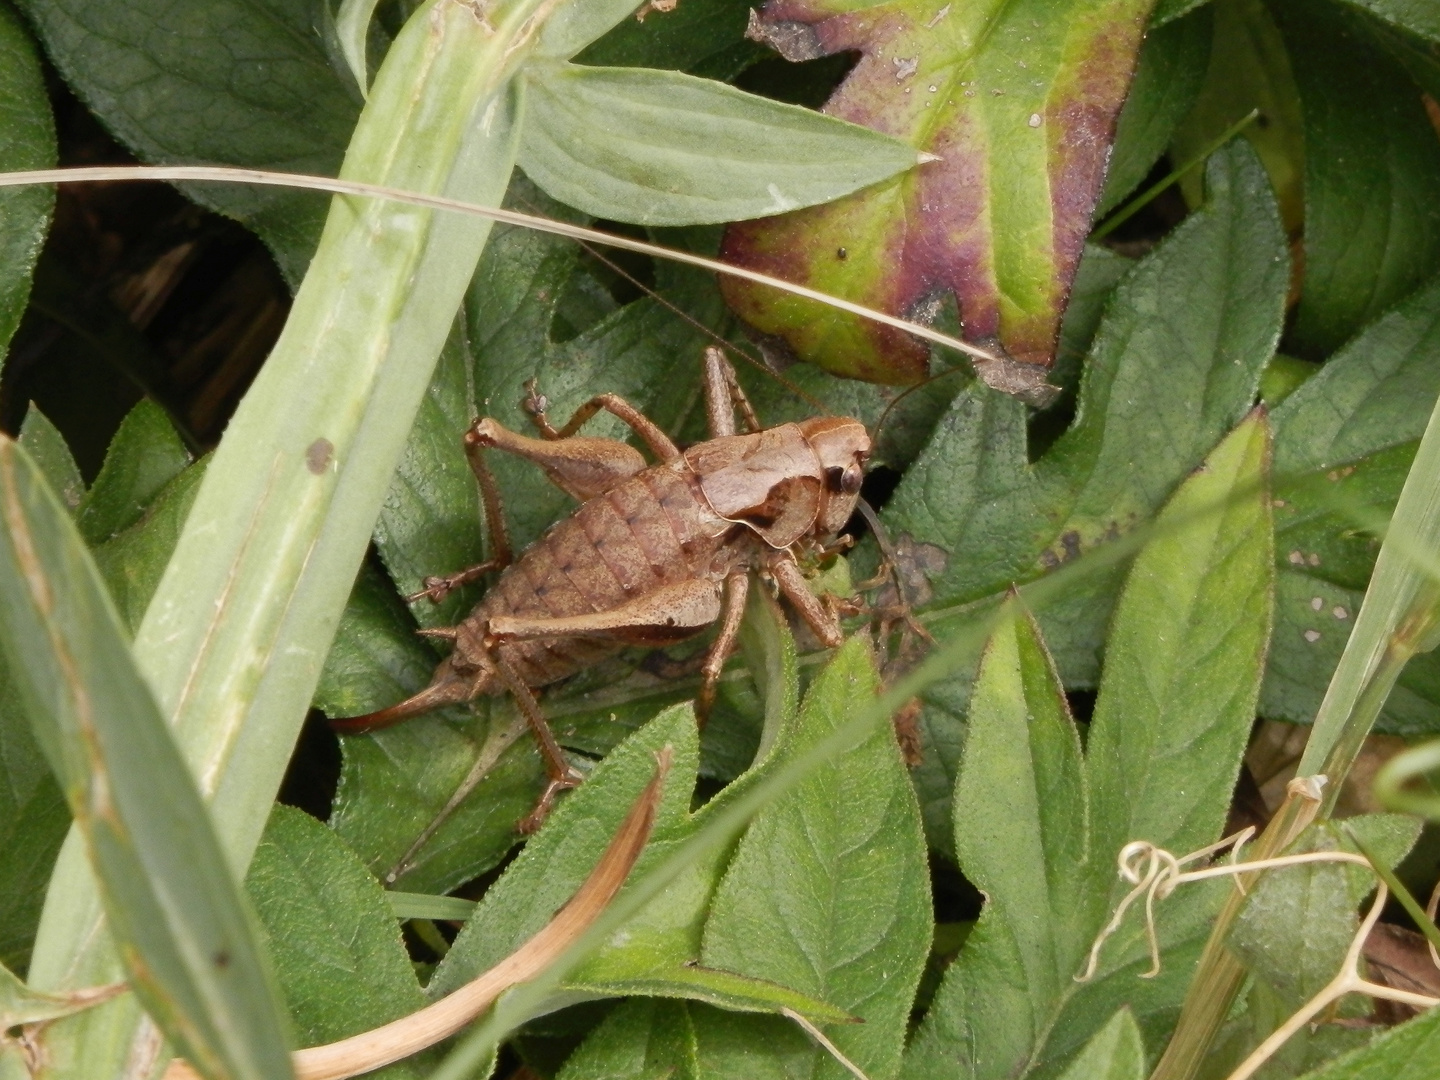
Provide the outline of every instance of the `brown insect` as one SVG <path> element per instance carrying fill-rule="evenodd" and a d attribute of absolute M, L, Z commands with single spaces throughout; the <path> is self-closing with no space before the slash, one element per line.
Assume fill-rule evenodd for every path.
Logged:
<path fill-rule="evenodd" d="M 422 595 L 438 602 L 453 589 L 500 569 L 500 577 L 470 614 L 455 627 L 421 632 L 454 640 L 454 650 L 438 665 L 430 685 L 405 701 L 370 714 L 332 722 L 335 729 L 352 734 L 381 728 L 440 706 L 468 701 L 482 694 L 511 693 L 534 731 L 549 779 L 535 810 L 519 824 L 525 833 L 539 827 L 559 791 L 576 786 L 583 777 L 568 764 L 531 691 L 574 674 L 627 646 L 666 646 L 693 637 L 718 620 L 719 630 L 704 660 L 696 713 L 703 719 L 713 702 L 718 676 L 736 642 L 752 569 L 768 575 L 826 647 L 843 641 L 836 605 L 818 600 L 807 587 L 796 557 L 836 550 L 839 534 L 856 508 L 871 443 L 864 424 L 850 417 L 822 417 L 761 429 L 723 353 L 711 347 L 705 353 L 704 386 L 711 439 L 681 451 L 656 425 L 620 397 L 608 393 L 591 399 L 558 431 L 548 423 L 545 400 L 531 387 L 525 406 L 542 437 L 529 439 L 486 417 L 475 422 L 465 435 L 466 455 L 478 480 L 492 537 L 493 559 L 449 576 L 426 579 Z M 551 480 L 582 503 L 512 562 L 496 484 L 483 457 L 493 447 L 537 463 Z M 625 421 L 659 461 L 652 466 L 627 442 L 574 434 L 601 409 Z M 749 431 L 736 433 L 737 407 Z"/>

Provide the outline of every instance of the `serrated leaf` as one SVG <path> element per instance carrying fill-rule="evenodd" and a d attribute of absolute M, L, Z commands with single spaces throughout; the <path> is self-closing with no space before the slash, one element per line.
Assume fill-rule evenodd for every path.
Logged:
<path fill-rule="evenodd" d="M 918 808 L 889 725 L 880 725 L 857 746 L 821 768 L 797 788 L 761 811 L 748 828 L 711 904 L 701 955 L 702 964 L 786 985 L 856 1014 L 864 1025 L 829 1026 L 826 1035 L 869 1076 L 890 1077 L 897 1071 L 910 1008 L 933 933 L 925 855 Z M 798 750 L 838 728 L 875 694 L 878 682 L 865 640 L 855 637 L 843 647 L 816 680 L 800 709 Z M 844 1070 L 817 1050 L 816 1076 L 841 1076 Z"/>
<path fill-rule="evenodd" d="M 977 384 L 963 390 L 884 511 L 886 526 L 910 557 L 932 631 L 943 640 L 1003 595 L 1013 583 L 1034 580 L 1146 523 L 1183 478 L 1248 411 L 1280 330 L 1288 278 L 1284 236 L 1263 170 L 1248 147 L 1239 143 L 1216 155 L 1208 167 L 1209 201 L 1123 279 L 1109 302 L 1081 383 L 1076 423 L 1031 464 L 1024 407 Z M 1095 686 L 1101 644 L 1119 577 L 1113 570 L 1093 574 L 1036 611 L 1067 686 Z M 948 810 L 973 667 L 959 666 L 956 675 L 924 694 L 927 754 L 916 776 L 932 845 L 950 847 Z"/>
<path fill-rule="evenodd" d="M 1366 19 L 1347 7 L 1322 0 L 1281 0 L 1274 7 L 1290 53 L 1305 120 L 1305 280 L 1292 334 L 1298 348 L 1319 356 L 1334 348 L 1432 274 L 1440 263 L 1440 144 L 1410 75 L 1367 35 Z"/>
<path fill-rule="evenodd" d="M 131 984 L 166 1035 L 207 1077 L 264 1078 L 290 1076 L 289 1055 L 265 964 L 241 898 L 188 768 L 132 658 L 123 628 L 73 524 L 24 451 L 6 439 L 0 445 L 4 529 L 0 533 L 0 622 L 4 651 L 37 740 L 65 792 L 101 887 L 110 929 L 129 968 Z"/>
<path fill-rule="evenodd" d="M 1093 215 L 1098 222 L 1141 184 L 1168 146 L 1177 124 L 1190 112 L 1203 85 L 1209 63 L 1213 32 L 1211 11 L 1207 10 L 1147 32 L 1140 49 L 1136 69 L 1118 120 L 1103 190 Z"/>
<path fill-rule="evenodd" d="M 728 229 L 723 253 L 732 261 L 896 314 L 909 313 L 952 291 L 963 314 L 965 336 L 974 342 L 997 341 L 1029 370 L 1028 378 L 1037 386 L 1053 358 L 1063 307 L 1103 181 L 1106 155 L 1139 44 L 1148 4 L 1140 2 L 947 6 L 912 0 L 886 6 L 884 19 L 844 3 L 771 1 L 761 15 L 762 32 L 796 34 L 785 55 L 797 59 L 850 49 L 864 56 L 826 105 L 826 112 L 896 135 L 941 159 L 830 205 Z M 751 284 L 727 280 L 723 287 L 735 311 L 765 333 L 781 335 L 795 352 L 835 373 L 895 384 L 918 382 L 925 374 L 929 349 L 897 332 Z"/>
<path fill-rule="evenodd" d="M 46 481 L 72 514 L 78 509 L 86 493 L 84 481 L 64 437 L 54 425 L 32 402 L 26 411 L 17 440 L 27 451 L 45 476 Z"/>
<path fill-rule="evenodd" d="M 120 0 L 21 0 L 20 6 L 31 19 L 64 80 L 141 159 L 151 164 L 218 163 L 335 176 L 359 112 L 359 101 L 332 68 L 308 7 L 253 0 L 203 0 L 176 8 L 136 5 Z M 186 185 L 188 195 L 212 209 L 240 219 L 261 234 L 293 285 L 298 283 L 318 239 L 326 203 L 305 193 L 232 185 Z"/>
<path fill-rule="evenodd" d="M 1088 929 L 1085 906 L 1077 900 L 1088 847 L 1089 807 L 1079 739 L 1050 657 L 1032 618 L 1017 605 L 987 641 L 969 711 L 969 729 L 954 800 L 955 851 L 966 875 L 988 898 L 981 917 L 951 969 L 907 1064 L 921 1075 L 933 1073 L 950 1040 L 938 1036 L 939 1024 L 953 1019 L 956 995 L 967 998 L 966 1023 L 975 1029 L 973 1052 L 966 1057 L 999 1070 L 1028 1058 L 1055 1007 L 1072 989 L 1076 954 L 1087 944 L 1078 940 Z"/>
<path fill-rule="evenodd" d="M 539 64 L 527 70 L 527 112 L 519 162 L 529 177 L 550 195 L 597 217 L 647 225 L 687 225 L 757 218 L 832 200 L 914 167 L 916 151 L 898 139 L 812 111 L 746 93 L 725 84 L 672 71 Z"/>
<path fill-rule="evenodd" d="M 86 542 L 93 547 L 102 544 L 138 521 L 166 485 L 191 463 L 191 456 L 162 408 L 147 399 L 140 402 L 126 417 L 112 440 L 101 469 L 78 511 L 77 523 Z"/>
<path fill-rule="evenodd" d="M 969 1078 L 1047 1075 L 1081 1049 L 1123 1004 L 1148 1028 L 1164 1029 L 1185 991 L 1192 962 L 1207 934 L 1213 891 L 1173 899 L 1161 912 L 1159 930 L 1165 961 L 1158 979 L 1136 980 L 1148 963 L 1142 930 L 1129 926 L 1108 942 L 1093 980 L 1075 982 L 1093 940 L 1125 886 L 1115 878 L 1115 854 L 1131 839 L 1146 839 L 1182 855 L 1218 835 L 1253 717 L 1270 623 L 1271 540 L 1267 490 L 1268 434 L 1263 417 L 1253 415 L 1228 436 L 1167 504 L 1157 521 L 1157 534 L 1135 559 L 1115 614 L 1102 685 L 1088 733 L 1084 771 L 1090 788 L 1088 838 L 1082 828 L 1086 799 L 1059 684 L 1029 622 L 1004 622 L 990 643 L 970 708 L 970 729 L 955 800 L 956 847 L 963 868 L 989 896 L 987 907 L 945 978 L 906 1060 L 906 1078 L 953 1077 L 957 1062 Z"/>
<path fill-rule="evenodd" d="M 617 980 L 588 984 L 582 978 L 568 980 L 567 989 L 581 993 L 589 991 L 602 996 L 683 998 L 738 1012 L 778 1013 L 787 1010 L 797 1013 L 816 1023 L 853 1023 L 857 1018 L 834 1006 L 778 984 L 701 966 L 689 965 L 668 970 L 660 969 L 649 975 L 631 980 Z"/>
<path fill-rule="evenodd" d="M 789 1021 L 729 1014 L 702 1004 L 639 999 L 624 1003 L 596 1028 L 563 1069 L 557 1080 L 699 1080 L 703 1077 L 734 1077 L 746 1080 L 792 1080 L 813 1075 L 815 1060 L 813 1043 Z"/>
<path fill-rule="evenodd" d="M 0 171 L 16 171 L 54 167 L 57 152 L 55 130 L 38 50 L 18 17 L 7 5 L 0 8 Z M 31 275 L 47 232 L 54 201 L 54 188 L 38 187 L 10 188 L 0 193 L 0 360 L 4 353 L 25 309 L 30 290 Z"/>
<path fill-rule="evenodd" d="M 246 876 L 246 890 L 271 942 L 278 980 L 301 1046 L 316 1046 L 373 1029 L 423 1007 L 427 1003 L 380 885 L 331 830 L 298 810 L 277 804 Z M 423 1063 L 410 1058 L 374 1075 L 392 1080 L 424 1075 Z"/>

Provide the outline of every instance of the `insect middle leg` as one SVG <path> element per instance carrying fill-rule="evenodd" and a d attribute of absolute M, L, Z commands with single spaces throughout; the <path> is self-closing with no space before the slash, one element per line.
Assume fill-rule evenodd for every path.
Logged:
<path fill-rule="evenodd" d="M 616 394 L 609 393 L 598 395 L 581 405 L 562 428 L 556 429 L 548 422 L 546 398 L 537 392 L 535 380 L 527 382 L 528 397 L 522 403 L 545 441 L 562 441 L 573 437 L 581 426 L 603 409 L 626 423 L 662 462 L 672 462 L 680 457 L 680 452 L 673 442 L 657 425 L 632 405 Z"/>

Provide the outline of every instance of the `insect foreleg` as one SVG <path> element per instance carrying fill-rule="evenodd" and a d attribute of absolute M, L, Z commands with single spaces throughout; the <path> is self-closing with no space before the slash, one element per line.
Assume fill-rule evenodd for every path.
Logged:
<path fill-rule="evenodd" d="M 767 566 L 779 589 L 823 645 L 832 649 L 844 643 L 843 630 L 836 614 L 811 592 L 792 555 L 787 551 L 774 552 Z"/>
<path fill-rule="evenodd" d="M 543 439 L 551 441 L 567 439 L 575 434 L 582 425 L 603 409 L 626 423 L 662 462 L 671 462 L 679 458 L 680 452 L 666 434 L 652 421 L 618 395 L 608 393 L 595 396 L 577 409 L 568 422 L 560 429 L 553 428 L 547 419 L 546 399 L 536 392 L 534 379 L 527 384 L 529 395 L 523 403 Z"/>
<path fill-rule="evenodd" d="M 739 570 L 726 577 L 723 606 L 718 632 L 707 653 L 701 670 L 702 680 L 695 706 L 697 720 L 702 727 L 708 719 L 715 698 L 717 682 L 726 660 L 733 649 L 741 627 L 749 585 L 749 571 Z"/>

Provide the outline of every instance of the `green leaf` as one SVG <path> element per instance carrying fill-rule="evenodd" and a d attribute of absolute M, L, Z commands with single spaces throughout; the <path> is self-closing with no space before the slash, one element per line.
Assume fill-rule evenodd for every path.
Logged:
<path fill-rule="evenodd" d="M 1285 45 L 1271 15 L 1261 0 L 1217 0 L 1207 5 L 1213 13 L 1214 32 L 1206 81 L 1190 114 L 1177 127 L 1171 148 L 1172 161 L 1190 161 L 1251 110 L 1258 110 L 1261 118 L 1244 129 L 1243 136 L 1259 154 L 1273 185 L 1287 232 L 1298 232 L 1304 224 L 1303 175 L 1306 150 L 1299 99 Z M 1181 180 L 1181 188 L 1192 207 L 1202 202 L 1200 176 L 1193 174 Z"/>
<path fill-rule="evenodd" d="M 4 507 L 0 546 L 0 624 L 6 657 L 35 736 L 66 794 L 102 890 L 109 926 L 129 967 L 131 984 L 167 1036 L 207 1076 L 267 1078 L 290 1075 L 289 1058 L 266 967 L 240 895 L 187 767 L 131 656 L 122 626 L 72 521 L 25 452 L 7 440 L 0 443 L 0 494 Z"/>
<path fill-rule="evenodd" d="M 831 201 L 915 166 L 916 151 L 900 140 L 796 106 L 745 93 L 727 85 L 673 71 L 556 65 L 527 68 L 527 115 L 519 162 L 531 179 L 556 199 L 600 217 L 648 225 L 683 225 L 755 218 Z"/>
<path fill-rule="evenodd" d="M 1432 360 L 1440 341 L 1440 279 L 1436 279 L 1383 315 L 1351 341 L 1273 412 L 1278 505 L 1276 509 L 1278 574 L 1277 623 L 1261 706 L 1264 716 L 1308 723 L 1314 716 L 1348 639 L 1374 564 L 1379 542 L 1372 529 L 1390 516 L 1440 388 L 1440 374 Z M 1386 731 L 1418 733 L 1435 731 L 1440 692 L 1440 659 L 1430 654 L 1416 657 L 1403 673 L 1381 716 Z"/>
<path fill-rule="evenodd" d="M 1096 1033 L 1061 1075 L 1060 1080 L 1144 1080 L 1146 1061 L 1140 1031 L 1129 1009 L 1121 1009 L 1106 1026 Z"/>
<path fill-rule="evenodd" d="M 1425 0 L 1347 0 L 1353 5 L 1401 29 L 1433 42 L 1440 41 L 1440 11 Z"/>
<path fill-rule="evenodd" d="M 1084 760 L 1090 795 L 1088 838 L 1083 828 L 1085 797 L 1057 678 L 1029 621 L 1003 622 L 989 645 L 970 707 L 970 727 L 955 800 L 956 850 L 965 871 L 988 896 L 987 907 L 945 978 L 907 1058 L 907 1078 L 953 1077 L 957 1061 L 970 1078 L 1048 1074 L 1077 1052 L 1126 1003 L 1148 1032 L 1163 1038 L 1208 931 L 1213 891 L 1175 898 L 1159 911 L 1164 966 L 1158 979 L 1136 980 L 1148 962 L 1143 932 L 1130 924 L 1106 945 L 1096 976 L 1083 985 L 1073 980 L 1125 884 L 1116 882 L 1114 857 L 1129 840 L 1146 839 L 1180 855 L 1212 841 L 1220 830 L 1253 717 L 1270 625 L 1272 558 L 1266 471 L 1270 441 L 1262 415 L 1244 420 L 1171 499 L 1156 523 L 1156 535 L 1136 557 L 1118 605 Z"/>
<path fill-rule="evenodd" d="M 1037 366 L 1016 375 L 1035 389 L 1053 358 L 1062 312 L 1102 185 L 1112 126 L 1123 104 L 1149 3 L 1075 0 L 1062 4 L 940 7 L 926 0 L 907 0 L 887 6 L 884 19 L 860 18 L 852 3 L 818 0 L 801 8 L 770 3 L 758 26 L 792 60 L 852 50 L 864 56 L 826 104 L 825 112 L 889 132 L 940 158 L 833 204 L 727 229 L 725 255 L 728 260 L 899 315 L 954 293 L 969 340 L 999 342 L 1018 362 Z M 837 374 L 894 384 L 915 383 L 926 375 L 929 350 L 909 337 L 833 310 L 740 281 L 722 286 L 736 312 L 763 332 L 781 336 L 797 354 Z"/>
<path fill-rule="evenodd" d="M 561 1072 L 557 1080 L 699 1080 L 703 1077 L 742 1077 L 746 1080 L 786 1080 L 814 1075 L 815 1053 L 810 1040 L 788 1021 L 732 1015 L 701 1004 L 641 999 L 623 1003 L 595 1029 Z"/>
<path fill-rule="evenodd" d="M 933 927 L 919 811 L 889 725 L 880 725 L 852 750 L 831 760 L 795 789 L 760 812 L 748 828 L 712 902 L 701 955 L 702 964 L 785 985 L 854 1013 L 864 1024 L 828 1027 L 827 1033 L 845 1055 L 871 1076 L 893 1076 L 898 1066 L 913 996 L 928 952 Z M 840 727 L 875 695 L 878 680 L 864 638 L 851 639 L 816 679 L 800 710 L 801 740 L 788 749 L 793 754 Z M 839 1076 L 845 1073 L 817 1049 L 816 1075 Z"/>
<path fill-rule="evenodd" d="M 1203 469 L 1185 483 L 1157 520 L 1158 535 L 1137 558 L 1119 602 L 1106 649 L 1105 671 L 1087 745 L 1092 780 L 1093 850 L 1107 880 L 1110 861 L 1129 840 L 1144 839 L 1180 854 L 1208 844 L 1218 835 L 1253 720 L 1273 617 L 1274 577 L 1268 478 L 1271 437 L 1263 412 L 1249 417 L 1209 455 Z"/>
<path fill-rule="evenodd" d="M 1115 208 L 1143 182 L 1167 147 L 1177 124 L 1190 112 L 1203 85 L 1210 60 L 1213 32 L 1211 11 L 1206 10 L 1148 32 L 1141 47 L 1135 72 L 1119 118 L 1103 191 L 1093 214 L 1097 221 Z"/>
<path fill-rule="evenodd" d="M 211 805 L 217 834 L 239 870 L 247 865 L 281 780 L 410 426 L 488 234 L 486 222 L 448 218 L 441 225 L 423 208 L 342 199 L 334 201 L 327 231 L 279 342 L 246 394 L 208 468 L 181 536 L 135 638 L 135 655 Z M 505 65 L 521 60 L 535 0 L 493 4 L 483 26 L 468 8 L 443 3 L 424 8 L 391 45 L 347 154 L 346 176 L 497 204 L 512 172 L 516 102 L 506 89 Z M 43 968 L 46 989 L 76 978 L 103 982 L 115 968 L 92 943 L 97 912 L 85 866 L 62 851 L 31 969 Z M 75 1049 L 98 1072 L 120 1070 L 131 1055 L 140 1017 L 132 1002 L 98 1008 Z M 322 103 L 298 94 L 293 107 L 316 112 Z M 215 42 L 235 49 L 237 36 L 218 34 Z"/>
<path fill-rule="evenodd" d="M 132 634 L 138 629 L 180 535 L 209 459 L 203 459 L 176 476 L 164 486 L 136 523 L 114 535 L 91 552 L 114 600 Z"/>
<path fill-rule="evenodd" d="M 1440 264 L 1440 146 L 1415 85 L 1406 72 L 1367 34 L 1366 19 L 1349 8 L 1322 0 L 1282 0 L 1274 6 L 1291 56 L 1305 119 L 1305 280 L 1292 334 L 1298 348 L 1309 354 L 1324 355 L 1431 275 Z"/>
<path fill-rule="evenodd" d="M 31 403 L 22 422 L 18 440 L 39 467 L 51 489 L 55 491 L 69 511 L 77 512 L 86 493 L 84 481 L 63 435 L 35 405 Z"/>
<path fill-rule="evenodd" d="M 386 891 L 385 898 L 393 915 L 401 920 L 416 919 L 425 919 L 451 921 L 466 921 L 473 913 L 477 902 L 457 897 L 428 894 Z"/>
<path fill-rule="evenodd" d="M 1209 201 L 1124 277 L 1110 300 L 1081 383 L 1076 423 L 1031 464 L 1023 405 L 976 384 L 961 392 L 884 510 L 885 524 L 911 560 L 931 632 L 946 641 L 1018 582 L 1028 582 L 1147 523 L 1172 491 L 1250 407 L 1280 330 L 1288 281 L 1285 241 L 1264 172 L 1247 144 L 1239 143 L 1215 155 L 1208 166 Z M 1119 577 L 1111 570 L 1093 574 L 1036 610 L 1067 687 L 1096 686 L 1099 654 Z M 951 844 L 948 812 L 973 666 L 957 665 L 956 675 L 925 693 L 926 759 L 916 774 L 931 844 L 945 851 Z"/>
<path fill-rule="evenodd" d="M 704 3 L 678 5 L 670 11 L 649 10 L 645 20 L 625 19 L 574 57 L 577 62 L 598 66 L 641 67 L 681 70 L 716 79 L 729 79 L 768 53 L 762 45 L 745 39 L 750 0 L 708 0 Z"/>
<path fill-rule="evenodd" d="M 4 658 L 0 656 L 0 966 L 24 972 L 44 899 L 46 884 L 70 822 L 68 805 L 32 735 L 24 706 L 17 696 L 17 685 Z"/>
<path fill-rule="evenodd" d="M 343 0 L 335 14 L 335 30 L 341 52 L 362 94 L 368 93 L 369 84 L 368 43 L 368 31 L 379 0 Z"/>
<path fill-rule="evenodd" d="M 1013 614 L 1001 622 L 986 645 L 969 711 L 969 729 L 954 800 L 955 850 L 966 875 L 988 898 L 982 916 L 950 970 L 908 1061 L 918 1075 L 934 1075 L 952 1039 L 942 1034 L 945 1024 L 957 1020 L 956 1001 L 965 1000 L 964 1022 L 975 1030 L 971 1063 L 988 1062 L 986 1075 L 998 1075 L 1028 1058 L 1059 1003 L 1073 990 L 1076 958 L 1087 945 L 1088 912 L 1078 893 L 1087 856 L 1089 808 L 1079 740 L 1057 676 L 1034 621 L 1016 604 Z"/>
<path fill-rule="evenodd" d="M 39 55 L 28 33 L 7 3 L 0 6 L 0 171 L 16 171 L 54 167 L 57 152 L 54 126 Z M 9 188 L 0 193 L 0 359 L 4 353 L 25 309 L 30 289 L 31 276 L 48 228 L 54 200 L 53 188 L 39 187 Z"/>
<path fill-rule="evenodd" d="M 54 995 L 42 993 L 29 988 L 7 966 L 0 966 L 0 1030 L 8 1032 L 14 1027 L 58 1019 L 89 1007 L 108 995 L 94 990 L 70 995 Z M 3 1064 L 3 1055 L 14 1044 L 8 1036 L 4 1047 L 0 1047 L 0 1064 Z"/>
<path fill-rule="evenodd" d="M 330 825 L 383 882 L 415 891 L 445 892 L 494 866 L 518 839 L 514 824 L 529 811 L 538 793 L 543 771 L 522 722 L 510 706 L 485 701 L 475 712 L 454 709 L 369 735 L 341 738 L 343 764 Z M 357 580 L 317 689 L 315 704 L 331 716 L 355 716 L 401 699 L 427 683 L 438 656 L 414 633 L 414 625 L 380 572 L 365 567 Z"/>
<path fill-rule="evenodd" d="M 360 105 L 331 66 L 307 8 L 258 0 L 201 0 L 178 10 L 130 4 L 122 0 L 19 0 L 67 83 L 99 116 L 106 126 L 144 161 L 155 164 L 216 163 L 336 176 Z M 186 192 L 209 208 L 239 219 L 261 234 L 291 282 L 298 285 L 319 236 L 326 204 L 305 193 L 230 185 L 187 185 Z"/>
<path fill-rule="evenodd" d="M 834 1006 L 778 984 L 706 967 L 687 965 L 667 970 L 663 968 L 648 976 L 627 980 L 608 980 L 591 984 L 582 978 L 567 980 L 567 989 L 582 993 L 589 991 L 603 996 L 684 998 L 739 1012 L 777 1013 L 786 1010 L 800 1014 L 816 1023 L 855 1023 L 857 1018 Z"/>
<path fill-rule="evenodd" d="M 1440 1010 L 1431 1009 L 1412 1020 L 1379 1035 L 1368 1045 L 1305 1074 L 1302 1080 L 1427 1080 L 1433 1072 L 1435 1059 L 1440 1052 Z"/>
<path fill-rule="evenodd" d="M 246 877 L 246 888 L 271 943 L 278 977 L 299 1042 L 305 1046 L 321 1045 L 373 1029 L 423 1007 L 426 1003 L 384 892 L 351 851 L 328 828 L 296 809 L 276 805 Z M 421 1062 L 410 1060 L 377 1074 L 391 1080 L 422 1076 Z"/>
<path fill-rule="evenodd" d="M 190 455 L 162 408 L 148 400 L 142 400 L 125 419 L 111 442 L 101 469 L 78 511 L 77 522 L 83 537 L 92 547 L 102 544 L 135 523 L 156 499 L 162 489 L 191 463 Z"/>
<path fill-rule="evenodd" d="M 654 754 L 667 744 L 674 749 L 673 763 L 657 813 L 650 842 L 630 878 L 634 882 L 689 830 L 689 810 L 697 753 L 697 736 L 691 709 L 677 707 L 667 710 L 616 747 L 579 789 L 563 800 L 548 821 L 486 893 L 426 988 L 432 999 L 450 992 L 498 962 L 547 923 L 583 882 L 633 802 L 654 775 Z M 683 955 L 669 959 L 663 928 L 656 954 L 669 966 L 691 958 Z M 633 930 L 620 932 L 629 940 L 645 933 Z"/>

